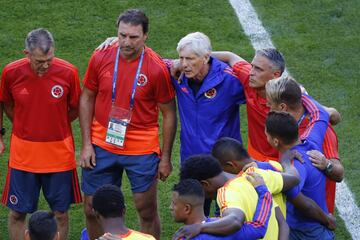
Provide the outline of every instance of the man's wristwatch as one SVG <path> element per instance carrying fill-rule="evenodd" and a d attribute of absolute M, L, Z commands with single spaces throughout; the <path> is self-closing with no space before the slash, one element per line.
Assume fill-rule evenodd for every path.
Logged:
<path fill-rule="evenodd" d="M 325 169 L 325 173 L 329 174 L 330 173 L 332 172 L 333 168 L 333 164 L 329 159 L 327 165 Z"/>
<path fill-rule="evenodd" d="M 4 136 L 6 132 L 5 128 L 2 127 L 0 131 L 0 135 L 3 136 Z"/>

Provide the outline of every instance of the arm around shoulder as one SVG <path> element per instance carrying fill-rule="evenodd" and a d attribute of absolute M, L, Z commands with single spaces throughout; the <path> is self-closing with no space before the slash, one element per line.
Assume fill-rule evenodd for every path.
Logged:
<path fill-rule="evenodd" d="M 211 55 L 212 56 L 222 61 L 227 63 L 232 67 L 238 62 L 243 61 L 247 61 L 245 60 L 236 54 L 232 52 L 228 51 L 213 51 Z"/>

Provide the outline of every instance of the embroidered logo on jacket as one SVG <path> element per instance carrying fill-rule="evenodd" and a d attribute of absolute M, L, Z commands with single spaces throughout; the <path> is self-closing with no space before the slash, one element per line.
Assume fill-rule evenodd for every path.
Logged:
<path fill-rule="evenodd" d="M 182 92 L 187 93 L 189 93 L 188 89 L 185 87 L 183 87 L 181 88 Z"/>
<path fill-rule="evenodd" d="M 214 88 L 213 88 L 209 90 L 204 93 L 204 96 L 207 98 L 211 99 L 215 97 L 217 93 L 216 89 Z"/>
<path fill-rule="evenodd" d="M 16 205 L 18 203 L 18 199 L 15 195 L 11 195 L 9 198 L 10 203 L 14 205 Z"/>

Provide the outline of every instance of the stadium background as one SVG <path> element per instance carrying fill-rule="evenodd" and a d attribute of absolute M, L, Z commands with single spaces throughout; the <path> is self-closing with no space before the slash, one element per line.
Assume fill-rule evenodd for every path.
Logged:
<path fill-rule="evenodd" d="M 184 1 L 168 0 L 134 1 L 116 0 L 92 1 L 88 0 L 36 1 L 22 1 L 0 0 L 1 9 L 0 14 L 1 29 L 0 34 L 0 65 L 1 69 L 8 63 L 23 56 L 24 40 L 28 32 L 34 28 L 45 27 L 53 33 L 56 44 L 56 56 L 66 59 L 78 67 L 82 79 L 85 72 L 88 60 L 94 48 L 108 36 L 114 36 L 116 32 L 115 22 L 120 12 L 128 8 L 142 8 L 150 18 L 150 32 L 147 44 L 164 57 L 173 58 L 177 56 L 175 48 L 178 40 L 189 32 L 202 31 L 212 39 L 213 50 L 231 50 L 251 62 L 254 51 L 249 40 L 244 34 L 233 9 L 227 0 L 199 1 L 192 0 Z M 358 0 L 337 1 L 333 0 L 305 1 L 288 0 L 282 1 L 253 0 L 252 3 L 266 29 L 271 35 L 273 43 L 285 55 L 288 69 L 293 76 L 306 87 L 310 94 L 325 105 L 336 107 L 344 117 L 341 124 L 335 128 L 339 137 L 340 155 L 346 170 L 346 181 L 357 200 L 360 193 L 360 164 L 359 157 L 360 129 L 358 125 L 360 118 L 359 90 L 360 64 L 360 23 L 358 19 L 358 11 L 360 4 Z M 173 152 L 174 171 L 171 177 L 164 183 L 159 184 L 159 200 L 163 239 L 169 239 L 179 226 L 173 223 L 168 208 L 170 203 L 171 187 L 178 180 L 179 139 L 177 135 Z M 71 207 L 70 234 L 69 239 L 78 239 L 81 230 L 85 225 L 81 205 Z M 127 182 L 124 189 L 127 201 L 126 220 L 128 227 L 137 229 L 137 219 L 131 199 L 131 195 Z M 8 156 L 10 125 L 7 118 L 4 124 L 8 131 L 6 135 L 7 151 L 1 156 L 0 167 L 0 183 L 1 189 L 5 183 Z M 0 206 L 0 239 L 8 239 L 7 226 L 7 208 Z M 337 239 L 352 239 L 338 216 Z M 80 137 L 78 121 L 72 125 L 77 145 L 77 156 L 80 149 Z M 244 106 L 241 111 L 242 119 L 242 132 L 245 142 L 247 127 Z M 38 206 L 42 209 L 48 209 L 43 197 Z"/>

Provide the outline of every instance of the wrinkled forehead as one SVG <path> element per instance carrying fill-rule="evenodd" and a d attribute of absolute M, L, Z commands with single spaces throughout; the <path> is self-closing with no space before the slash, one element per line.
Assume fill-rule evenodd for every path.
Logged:
<path fill-rule="evenodd" d="M 198 55 L 193 49 L 190 45 L 187 45 L 183 47 L 179 50 L 179 55 L 180 57 L 193 58 L 200 58 L 202 57 Z"/>

